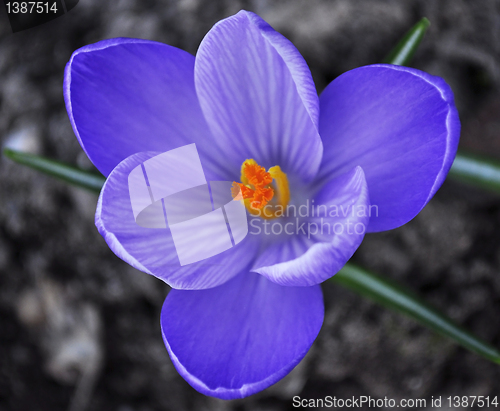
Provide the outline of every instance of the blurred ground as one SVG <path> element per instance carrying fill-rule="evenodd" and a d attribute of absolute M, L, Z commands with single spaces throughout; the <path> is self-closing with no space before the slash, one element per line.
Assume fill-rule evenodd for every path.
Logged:
<path fill-rule="evenodd" d="M 144 411 L 163 410 L 292 410 L 292 395 L 315 399 L 330 395 L 342 398 L 364 395 L 380 398 L 429 398 L 440 395 L 500 395 L 500 368 L 452 344 L 410 321 L 332 284 L 324 285 L 327 310 L 324 327 L 307 358 L 283 382 L 246 400 L 225 402 L 205 397 L 193 390 L 175 371 L 164 348 L 159 327 L 159 313 L 167 288 L 163 283 L 134 270 L 113 255 L 95 229 L 92 219 L 97 197 L 0 158 L 0 410 Z M 83 0 L 71 13 L 45 25 L 12 35 L 3 14 L 0 19 L 0 139 L 14 141 L 27 150 L 90 168 L 69 124 L 62 97 L 63 69 L 73 50 L 86 44 L 115 36 L 145 38 L 165 42 L 194 53 L 203 36 L 215 22 L 244 8 L 256 12 L 294 42 L 309 63 L 319 91 L 338 75 L 351 68 L 380 61 L 410 26 L 425 15 L 433 23 L 412 65 L 445 78 L 455 92 L 463 124 L 462 147 L 500 158 L 500 0 L 386 0 L 319 0 L 283 1 L 256 0 L 182 1 L 126 0 L 109 1 Z M 500 198 L 448 181 L 416 220 L 392 232 L 368 235 L 354 259 L 364 266 L 408 285 L 453 318 L 498 347 L 500 341 Z"/>

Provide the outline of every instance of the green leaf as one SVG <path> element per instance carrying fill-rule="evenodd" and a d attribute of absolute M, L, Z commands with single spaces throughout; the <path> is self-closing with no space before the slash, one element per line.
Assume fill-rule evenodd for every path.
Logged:
<path fill-rule="evenodd" d="M 449 172 L 449 177 L 457 181 L 464 182 L 473 185 L 498 193 L 500 193 L 500 161 L 493 159 L 487 158 L 466 153 L 459 152 L 456 157 Z"/>
<path fill-rule="evenodd" d="M 424 17 L 410 29 L 399 43 L 395 47 L 383 61 L 382 63 L 398 65 L 408 65 L 424 36 L 426 31 L 430 24 L 429 20 Z"/>
<path fill-rule="evenodd" d="M 332 281 L 342 285 L 387 307 L 405 314 L 444 336 L 448 337 L 464 347 L 500 365 L 500 351 L 472 334 L 432 307 L 410 291 L 386 279 L 380 277 L 352 264 L 347 264 L 342 270 L 333 277 Z"/>
<path fill-rule="evenodd" d="M 95 173 L 85 171 L 57 161 L 46 159 L 46 158 L 6 148 L 3 151 L 4 155 L 15 162 L 22 164 L 51 176 L 58 178 L 69 183 L 89 190 L 94 192 L 99 193 L 105 181 L 105 177 Z"/>

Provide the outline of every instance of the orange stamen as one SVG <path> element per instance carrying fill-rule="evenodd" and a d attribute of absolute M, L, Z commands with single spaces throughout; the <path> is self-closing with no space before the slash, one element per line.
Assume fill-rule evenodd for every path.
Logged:
<path fill-rule="evenodd" d="M 279 166 L 272 167 L 267 171 L 252 159 L 248 159 L 242 164 L 241 171 L 241 183 L 233 182 L 232 195 L 235 200 L 244 200 L 245 205 L 250 213 L 268 219 L 277 217 L 283 214 L 283 209 L 279 215 L 275 210 L 276 206 L 286 207 L 290 199 L 287 179 L 286 174 L 282 172 Z M 276 200 L 270 203 L 278 192 Z M 271 210 L 267 210 L 270 206 Z"/>

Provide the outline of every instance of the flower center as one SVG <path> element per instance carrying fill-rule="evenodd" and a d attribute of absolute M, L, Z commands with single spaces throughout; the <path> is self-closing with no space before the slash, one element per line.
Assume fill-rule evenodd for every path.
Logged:
<path fill-rule="evenodd" d="M 272 167 L 267 171 L 253 159 L 248 159 L 243 162 L 241 169 L 241 183 L 233 182 L 232 194 L 234 198 L 241 195 L 246 207 L 251 214 L 260 216 L 265 219 L 271 219 L 282 216 L 289 202 L 290 198 L 289 186 L 287 176 L 279 166 Z"/>

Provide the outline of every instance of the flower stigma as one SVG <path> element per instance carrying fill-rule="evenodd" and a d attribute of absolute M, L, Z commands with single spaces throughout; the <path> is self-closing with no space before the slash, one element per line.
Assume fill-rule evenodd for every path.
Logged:
<path fill-rule="evenodd" d="M 252 215 L 256 215 L 266 219 L 273 219 L 282 216 L 289 202 L 290 198 L 289 185 L 287 175 L 283 172 L 279 166 L 272 167 L 267 171 L 253 159 L 248 159 L 243 162 L 241 169 L 241 183 L 233 182 L 232 193 L 234 199 L 243 199 L 246 208 Z"/>

